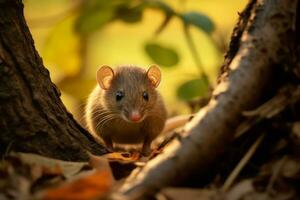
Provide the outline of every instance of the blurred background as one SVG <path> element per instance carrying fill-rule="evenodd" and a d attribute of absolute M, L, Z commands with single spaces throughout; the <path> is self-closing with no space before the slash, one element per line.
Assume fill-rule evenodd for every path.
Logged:
<path fill-rule="evenodd" d="M 216 78 L 229 42 L 230 36 L 238 17 L 238 12 L 242 10 L 246 4 L 247 0 L 168 0 L 162 1 L 152 0 L 24 0 L 25 10 L 25 17 L 34 39 L 36 47 L 44 61 L 44 65 L 48 68 L 52 80 L 61 90 L 63 102 L 80 122 L 82 118 L 82 110 L 89 94 L 96 84 L 95 75 L 96 70 L 103 64 L 113 66 L 127 64 L 137 65 L 146 68 L 151 64 L 155 63 L 160 66 L 163 74 L 162 81 L 159 89 L 165 99 L 168 111 L 170 116 L 183 113 L 193 112 L 205 103 L 210 94 L 210 89 L 216 84 Z"/>

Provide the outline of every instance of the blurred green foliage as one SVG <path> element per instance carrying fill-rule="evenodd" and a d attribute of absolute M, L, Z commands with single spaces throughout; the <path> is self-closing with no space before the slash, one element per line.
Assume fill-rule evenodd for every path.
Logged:
<path fill-rule="evenodd" d="M 46 66 L 50 71 L 52 79 L 62 91 L 64 101 L 74 113 L 74 105 L 81 105 L 85 100 L 96 83 L 95 78 L 95 71 L 102 64 L 109 64 L 104 60 L 114 60 L 125 64 L 137 57 L 145 63 L 155 63 L 161 66 L 165 74 L 163 79 L 180 82 L 173 85 L 177 98 L 186 102 L 208 96 L 213 83 L 212 79 L 216 76 L 217 66 L 220 62 L 225 43 L 220 32 L 216 35 L 216 25 L 210 16 L 198 9 L 186 9 L 185 5 L 195 2 L 191 5 L 196 5 L 198 0 L 116 0 L 78 0 L 74 1 L 64 0 L 39 1 L 35 0 L 24 0 L 27 19 L 36 41 L 45 32 L 46 37 L 40 49 Z M 200 3 L 207 6 L 202 8 L 209 8 L 214 14 L 218 10 L 221 0 L 210 1 L 204 0 Z M 134 56 L 135 52 L 130 47 L 135 45 L 140 45 L 140 55 Z M 164 96 L 169 96 L 170 84 L 162 89 Z M 49 13 L 45 10 L 36 9 L 35 6 L 41 6 L 49 8 Z M 206 39 L 199 42 L 199 37 L 195 33 Z M 40 27 L 51 27 L 48 31 Z M 144 42 L 137 40 L 142 37 L 144 38 Z M 197 70 L 192 69 L 192 65 L 196 66 Z M 94 59 L 105 61 L 100 63 Z M 141 31 L 137 32 L 140 28 L 132 27 L 142 27 Z M 219 16 L 222 20 L 227 17 Z M 114 47 L 114 54 L 110 53 Z M 148 22 L 144 20 L 147 15 Z M 124 59 L 125 52 L 128 57 Z M 192 60 L 187 62 L 187 57 Z M 213 61 L 214 56 L 218 61 Z M 180 45 L 174 44 L 180 41 Z M 168 99 L 167 102 L 175 102 Z M 162 20 L 156 22 L 158 18 Z M 217 55 L 212 55 L 213 51 Z M 208 54 L 210 58 L 206 59 Z M 143 31 L 144 35 L 140 36 Z M 178 108 L 175 104 L 174 108 Z M 182 112 L 178 110 L 174 112 Z M 145 58 L 141 54 L 144 54 Z"/>
<path fill-rule="evenodd" d="M 200 13 L 194 12 L 188 12 L 180 15 L 185 24 L 189 25 L 193 25 L 200 29 L 204 31 L 208 34 L 210 34 L 213 32 L 214 28 L 214 24 L 211 19 L 207 16 Z"/>
<path fill-rule="evenodd" d="M 188 100 L 196 98 L 200 96 L 202 96 L 204 97 L 208 95 L 209 91 L 208 83 L 207 78 L 202 76 L 201 78 L 189 80 L 181 85 L 178 89 L 177 92 L 177 96 L 182 99 L 188 99 Z"/>
<path fill-rule="evenodd" d="M 179 56 L 177 52 L 174 49 L 162 46 L 161 44 L 153 43 L 147 43 L 145 46 L 145 50 L 146 52 L 153 61 L 157 64 L 161 66 L 170 67 L 176 65 L 179 61 Z"/>
<path fill-rule="evenodd" d="M 184 31 L 188 31 L 189 26 L 194 26 L 205 33 L 210 36 L 214 29 L 214 24 L 209 17 L 199 12 L 178 12 L 161 0 L 115 0 L 111 1 L 101 0 L 88 0 L 83 3 L 80 13 L 75 23 L 75 29 L 79 34 L 88 35 L 100 29 L 105 25 L 116 20 L 121 20 L 127 23 L 138 23 L 142 18 L 143 11 L 148 8 L 154 8 L 159 10 L 165 15 L 165 19 L 156 34 L 158 34 L 165 29 L 170 22 L 172 18 L 177 17 L 181 20 L 184 25 L 183 29 L 187 29 Z M 147 43 L 144 48 L 149 57 L 156 63 L 163 67 L 168 67 L 175 66 L 179 61 L 180 57 L 176 50 L 170 47 L 166 47 L 162 44 L 151 42 L 153 43 Z M 183 84 L 178 88 L 178 97 L 184 100 L 190 100 L 193 98 L 198 98 L 206 94 L 210 86 L 209 83 L 202 78 L 190 81 Z M 207 77 L 202 69 L 202 65 L 198 67 L 201 68 L 201 76 Z"/>
<path fill-rule="evenodd" d="M 60 76 L 63 77 L 66 73 L 69 77 L 72 76 L 76 76 L 80 71 L 80 65 L 81 61 L 80 52 L 79 47 L 80 49 L 80 39 L 76 34 L 72 32 L 73 23 L 76 17 L 72 16 L 58 23 L 57 24 L 54 29 L 52 29 L 47 40 L 46 41 L 42 52 L 44 60 L 51 63 L 56 63 L 54 67 L 60 71 L 56 73 L 56 76 Z M 74 55 L 71 58 L 69 57 L 70 55 Z"/>

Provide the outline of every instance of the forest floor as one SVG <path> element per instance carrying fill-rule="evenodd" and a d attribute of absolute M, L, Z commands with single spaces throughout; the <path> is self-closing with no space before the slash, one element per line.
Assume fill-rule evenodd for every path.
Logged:
<path fill-rule="evenodd" d="M 173 187 L 165 188 L 153 195 L 153 199 L 166 200 L 224 199 L 299 199 L 300 193 L 300 123 L 297 114 L 299 112 L 300 88 L 290 86 L 282 89 L 272 98 L 254 110 L 243 113 L 245 118 L 236 131 L 235 140 L 215 166 L 207 175 L 207 180 L 197 180 L 197 172 L 183 182 L 177 184 Z M 180 142 L 182 131 L 178 129 L 165 135 L 158 140 L 152 153 L 149 157 L 142 157 L 137 150 L 130 150 L 111 153 L 101 156 L 90 155 L 90 162 L 72 162 L 57 160 L 30 153 L 10 153 L 5 156 L 0 163 L 0 199 L 41 199 L 45 200 L 52 199 L 87 199 L 106 199 L 113 194 L 134 169 L 136 173 L 150 160 L 159 155 L 170 142 L 176 140 Z"/>

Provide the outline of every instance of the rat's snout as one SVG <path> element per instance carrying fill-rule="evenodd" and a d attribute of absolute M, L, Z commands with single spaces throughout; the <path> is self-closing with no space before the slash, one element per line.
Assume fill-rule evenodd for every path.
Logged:
<path fill-rule="evenodd" d="M 129 116 L 129 119 L 133 122 L 137 122 L 141 121 L 142 117 L 141 113 L 138 111 L 132 111 Z"/>

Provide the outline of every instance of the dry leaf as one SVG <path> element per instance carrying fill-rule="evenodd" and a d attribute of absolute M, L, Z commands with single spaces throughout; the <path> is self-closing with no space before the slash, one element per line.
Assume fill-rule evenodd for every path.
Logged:
<path fill-rule="evenodd" d="M 84 173 L 82 173 L 75 178 L 57 188 L 51 189 L 46 191 L 42 199 L 47 200 L 70 200 L 68 199 L 77 200 L 85 200 L 94 199 L 102 196 L 112 187 L 114 183 L 114 179 L 107 159 L 103 156 L 101 157 L 90 154 L 90 159 L 89 163 L 95 170 Z"/>
<path fill-rule="evenodd" d="M 129 162 L 134 162 L 138 161 L 141 157 L 141 154 L 138 152 L 131 152 L 133 153 L 125 152 L 113 152 L 115 153 L 110 153 L 105 155 L 106 158 L 112 161 Z"/>
<path fill-rule="evenodd" d="M 44 200 L 88 200 L 98 198 L 104 195 L 112 186 L 114 182 L 112 178 L 111 172 L 108 170 L 97 170 L 93 173 L 88 175 L 81 178 L 65 184 L 60 187 L 53 189 L 51 189 L 47 190 L 42 198 Z"/>
<path fill-rule="evenodd" d="M 22 162 L 26 164 L 30 165 L 34 168 L 32 169 L 38 169 L 33 166 L 40 166 L 42 170 L 42 174 L 57 175 L 62 175 L 67 178 L 69 178 L 73 176 L 83 169 L 83 167 L 88 165 L 88 163 L 86 162 L 77 162 L 63 161 L 55 159 L 49 158 L 34 154 L 28 153 L 14 153 L 13 156 L 15 157 L 19 157 Z"/>

